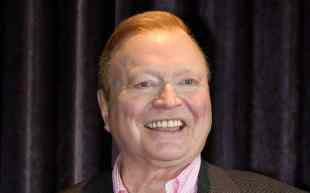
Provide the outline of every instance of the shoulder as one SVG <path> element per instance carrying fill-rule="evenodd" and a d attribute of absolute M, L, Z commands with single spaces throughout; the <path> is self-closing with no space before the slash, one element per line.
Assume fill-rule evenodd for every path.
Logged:
<path fill-rule="evenodd" d="M 253 190 L 255 187 L 258 191 L 262 192 L 281 193 L 307 193 L 294 187 L 266 176 L 250 172 L 234 170 L 228 172 L 231 177 L 235 183 L 239 185 L 240 188 L 241 186 L 243 190 Z"/>
<path fill-rule="evenodd" d="M 239 190 L 240 193 L 246 193 L 250 192 L 255 193 L 255 192 L 260 193 L 307 193 L 294 187 L 273 179 L 269 177 L 251 172 L 235 170 L 225 170 L 210 164 L 208 164 L 208 174 L 211 188 L 215 186 L 225 186 L 225 184 Z"/>

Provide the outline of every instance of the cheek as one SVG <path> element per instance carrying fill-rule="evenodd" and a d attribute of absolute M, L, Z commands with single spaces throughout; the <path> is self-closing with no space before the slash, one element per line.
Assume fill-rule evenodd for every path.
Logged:
<path fill-rule="evenodd" d="M 118 105 L 119 112 L 117 113 L 123 114 L 124 117 L 123 118 L 128 120 L 139 119 L 140 119 L 143 114 L 144 109 L 145 105 L 144 106 L 143 100 L 135 98 L 127 97 L 120 97 Z"/>
<path fill-rule="evenodd" d="M 126 97 L 123 96 L 116 99 L 114 105 L 112 106 L 113 112 L 111 115 L 111 122 L 114 123 L 113 126 L 112 134 L 114 138 L 115 139 L 116 139 L 118 144 L 122 149 L 141 140 L 141 131 L 139 124 L 142 123 L 142 118 L 144 107 L 143 109 L 143 104 L 138 100 L 134 100 L 130 98 Z"/>
<path fill-rule="evenodd" d="M 209 94 L 209 92 L 203 91 L 199 92 L 196 92 L 192 94 L 189 96 L 190 106 L 195 117 L 195 118 L 199 119 L 200 118 L 208 118 L 209 120 L 211 113 L 211 104 Z"/>

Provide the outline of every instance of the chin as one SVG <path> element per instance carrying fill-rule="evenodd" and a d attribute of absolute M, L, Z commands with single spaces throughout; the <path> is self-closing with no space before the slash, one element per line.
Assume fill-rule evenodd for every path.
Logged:
<path fill-rule="evenodd" d="M 184 150 L 180 151 L 180 149 L 162 149 L 162 150 L 152 153 L 150 156 L 153 161 L 151 162 L 155 162 L 162 165 L 166 166 L 166 167 L 178 165 L 183 165 L 188 163 L 195 158 L 195 156 L 188 153 L 190 152 Z"/>

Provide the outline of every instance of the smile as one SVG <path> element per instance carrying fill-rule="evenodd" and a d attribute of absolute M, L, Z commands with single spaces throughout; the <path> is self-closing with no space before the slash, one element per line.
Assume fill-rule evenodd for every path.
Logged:
<path fill-rule="evenodd" d="M 169 129 L 169 128 L 171 129 L 173 128 L 179 130 L 177 129 L 181 129 L 185 126 L 185 122 L 183 120 L 177 119 L 168 119 L 166 120 L 160 120 L 152 121 L 146 124 L 145 127 L 152 129 L 164 129 L 162 128 Z"/>

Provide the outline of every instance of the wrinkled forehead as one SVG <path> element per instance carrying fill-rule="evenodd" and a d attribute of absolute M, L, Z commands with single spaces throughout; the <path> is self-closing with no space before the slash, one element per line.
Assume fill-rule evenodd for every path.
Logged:
<path fill-rule="evenodd" d="M 130 46 L 128 43 L 129 40 L 134 38 L 137 37 L 143 38 L 143 37 L 151 34 L 154 36 L 152 36 L 154 41 L 159 41 L 163 38 L 162 34 L 171 34 L 172 36 L 176 33 L 183 33 L 185 37 L 186 36 L 192 40 L 193 44 L 197 45 L 199 47 L 195 40 L 186 32 L 182 29 L 178 27 L 170 27 L 172 28 L 162 29 L 155 29 L 157 28 L 150 30 L 134 30 L 127 33 L 120 34 L 117 39 L 116 41 L 115 39 L 111 52 L 111 58 L 117 52 L 125 46 L 123 45 Z"/>
<path fill-rule="evenodd" d="M 206 65 L 206 61 L 203 54 L 200 49 L 195 43 L 190 36 L 189 36 L 184 32 L 180 30 L 170 31 L 157 30 L 155 31 L 139 34 L 129 37 L 122 45 L 119 49 L 115 51 L 113 56 L 111 59 L 111 67 L 119 73 L 118 75 L 121 76 L 121 71 L 127 71 L 135 66 L 151 68 L 164 67 L 172 67 L 171 70 L 179 70 L 181 66 L 188 68 L 193 68 L 197 70 L 197 66 L 200 66 L 199 70 L 207 73 Z"/>
<path fill-rule="evenodd" d="M 112 65 L 114 63 L 115 59 L 122 60 L 122 63 L 128 61 L 129 57 L 133 57 L 141 54 L 147 52 L 159 52 L 162 50 L 159 48 L 172 48 L 163 50 L 164 54 L 173 56 L 180 54 L 176 51 L 182 49 L 186 43 L 186 48 L 188 52 L 192 52 L 192 55 L 199 55 L 205 61 L 203 61 L 207 66 L 207 63 L 204 54 L 196 41 L 188 34 L 184 30 L 175 28 L 168 30 L 164 30 L 160 29 L 131 34 L 120 40 L 118 44 L 113 50 L 110 59 Z M 138 49 L 136 48 L 142 45 L 144 49 L 139 49 L 140 52 L 134 52 L 133 50 Z M 176 45 L 180 43 L 180 46 Z M 127 53 L 130 52 L 130 55 Z"/>

